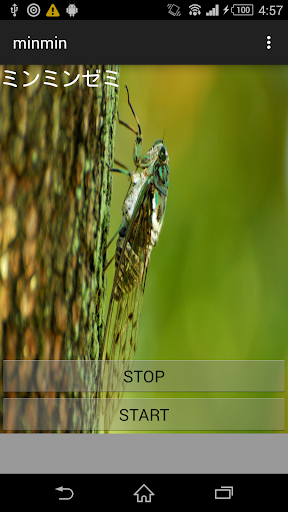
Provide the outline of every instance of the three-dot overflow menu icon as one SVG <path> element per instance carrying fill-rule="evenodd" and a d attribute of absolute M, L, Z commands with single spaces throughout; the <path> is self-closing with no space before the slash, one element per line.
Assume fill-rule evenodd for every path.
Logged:
<path fill-rule="evenodd" d="M 272 46 L 272 41 L 271 41 L 272 39 L 270 35 L 266 36 L 266 46 L 268 50 L 270 50 Z"/>
<path fill-rule="evenodd" d="M 144 483 L 133 495 L 137 497 L 137 503 L 151 503 L 151 497 L 155 495 Z"/>
<path fill-rule="evenodd" d="M 231 498 L 233 495 L 233 486 L 221 486 L 221 488 L 219 489 L 215 489 L 215 499 L 231 499 Z"/>

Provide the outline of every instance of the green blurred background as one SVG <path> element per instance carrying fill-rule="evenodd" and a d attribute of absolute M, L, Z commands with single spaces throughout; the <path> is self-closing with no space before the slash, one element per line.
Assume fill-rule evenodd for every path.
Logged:
<path fill-rule="evenodd" d="M 288 355 L 288 267 L 287 138 L 288 68 L 283 66 L 122 66 L 120 71 L 119 102 L 119 117 L 134 127 L 135 123 L 127 102 L 127 96 L 124 84 L 128 85 L 132 105 L 139 119 L 143 134 L 143 153 L 147 152 L 155 140 L 164 137 L 170 160 L 170 181 L 166 214 L 158 245 L 152 252 L 148 273 L 141 317 L 137 359 L 286 359 Z M 110 230 L 111 236 L 119 227 L 121 219 L 121 206 L 129 184 L 125 176 L 113 174 L 112 212 Z M 115 158 L 133 169 L 133 133 L 117 123 L 115 147 Z M 248 396 L 243 394 L 195 394 L 191 393 L 178 396 Z M 282 397 L 286 394 L 260 394 L 264 397 Z M 110 284 L 113 277 L 108 272 Z"/>

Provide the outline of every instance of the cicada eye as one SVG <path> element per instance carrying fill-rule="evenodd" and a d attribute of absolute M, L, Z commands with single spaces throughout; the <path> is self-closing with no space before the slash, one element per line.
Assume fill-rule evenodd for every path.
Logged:
<path fill-rule="evenodd" d="M 166 150 L 165 146 L 162 146 L 159 152 L 159 156 L 160 160 L 164 162 L 167 158 L 168 155 Z"/>

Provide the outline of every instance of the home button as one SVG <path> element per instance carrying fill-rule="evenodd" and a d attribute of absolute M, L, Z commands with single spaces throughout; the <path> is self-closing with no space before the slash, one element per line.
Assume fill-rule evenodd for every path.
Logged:
<path fill-rule="evenodd" d="M 137 501 L 138 503 L 142 503 L 146 502 L 147 503 L 151 503 L 151 497 L 155 495 L 144 483 L 133 495 L 137 497 Z"/>

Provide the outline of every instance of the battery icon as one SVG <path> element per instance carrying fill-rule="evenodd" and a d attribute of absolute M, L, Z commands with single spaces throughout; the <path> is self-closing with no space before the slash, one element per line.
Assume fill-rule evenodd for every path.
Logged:
<path fill-rule="evenodd" d="M 252 4 L 233 4 L 232 8 L 231 6 L 231 11 L 234 16 L 253 16 L 254 14 L 254 5 Z"/>

